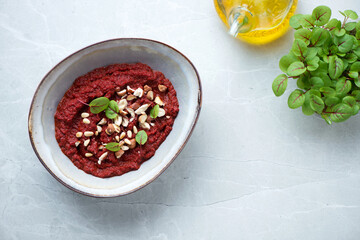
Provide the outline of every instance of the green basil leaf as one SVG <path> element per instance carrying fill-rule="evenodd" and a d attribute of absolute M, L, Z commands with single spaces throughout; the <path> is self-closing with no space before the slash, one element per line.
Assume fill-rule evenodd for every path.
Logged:
<path fill-rule="evenodd" d="M 290 95 L 288 99 L 288 106 L 292 109 L 298 108 L 304 104 L 305 98 L 304 92 L 298 89 L 295 89 Z"/>
<path fill-rule="evenodd" d="M 109 99 L 105 97 L 100 97 L 91 101 L 89 105 L 90 107 L 90 111 L 95 114 L 97 114 L 103 111 L 108 107 L 109 103 Z"/>
<path fill-rule="evenodd" d="M 110 142 L 106 144 L 106 149 L 110 151 L 115 152 L 119 151 L 121 148 L 119 144 L 120 143 L 114 142 Z"/>
<path fill-rule="evenodd" d="M 350 81 L 345 78 L 341 78 L 341 80 L 340 78 L 336 85 L 336 91 L 339 96 L 344 96 L 350 91 L 352 86 L 351 81 Z"/>
<path fill-rule="evenodd" d="M 332 109 L 332 111 L 330 115 L 331 120 L 335 122 L 342 122 L 346 120 L 351 117 L 351 116 L 353 112 L 352 108 L 348 105 L 343 103 L 342 103 L 335 105 Z"/>
<path fill-rule="evenodd" d="M 305 57 L 305 55 L 307 51 L 307 44 L 303 41 L 299 39 L 295 39 L 292 46 L 291 50 L 294 55 L 298 56 Z"/>
<path fill-rule="evenodd" d="M 287 87 L 288 79 L 288 77 L 284 74 L 280 74 L 282 75 L 277 76 L 273 82 L 272 87 L 273 93 L 274 91 L 275 96 L 281 96 L 285 91 Z"/>
<path fill-rule="evenodd" d="M 305 72 L 306 70 L 306 69 L 303 63 L 301 62 L 295 62 L 291 64 L 288 68 L 287 72 L 289 76 L 298 76 Z"/>
<path fill-rule="evenodd" d="M 158 116 L 159 110 L 159 105 L 155 105 L 151 110 L 150 113 L 150 117 L 154 119 Z"/>
<path fill-rule="evenodd" d="M 343 71 L 344 64 L 342 60 L 336 56 L 330 56 L 329 59 L 329 74 L 332 79 L 336 79 L 340 77 Z"/>
<path fill-rule="evenodd" d="M 105 114 L 107 118 L 111 119 L 115 119 L 118 115 L 117 113 L 119 112 L 119 108 L 117 102 L 113 100 L 112 99 L 109 103 L 109 105 L 107 109 L 105 110 Z"/>
<path fill-rule="evenodd" d="M 315 95 L 311 95 L 310 98 L 310 107 L 315 111 L 320 114 L 323 110 L 325 106 L 323 100 L 319 97 Z"/>
<path fill-rule="evenodd" d="M 331 10 L 329 7 L 325 6 L 319 6 L 315 8 L 312 13 L 312 18 L 315 19 L 314 24 L 318 26 L 322 26 L 326 24 L 330 20 L 331 14 Z"/>
<path fill-rule="evenodd" d="M 295 31 L 294 35 L 295 39 L 299 39 L 305 42 L 307 46 L 310 42 L 310 38 L 312 33 L 309 29 L 299 29 Z"/>
<path fill-rule="evenodd" d="M 358 17 L 357 13 L 355 11 L 349 10 L 345 10 L 344 12 L 346 16 L 353 20 L 356 20 Z"/>
<path fill-rule="evenodd" d="M 144 130 L 140 130 L 142 131 L 139 131 L 136 135 L 135 139 L 138 144 L 143 145 L 147 142 L 148 137 L 145 131 Z"/>

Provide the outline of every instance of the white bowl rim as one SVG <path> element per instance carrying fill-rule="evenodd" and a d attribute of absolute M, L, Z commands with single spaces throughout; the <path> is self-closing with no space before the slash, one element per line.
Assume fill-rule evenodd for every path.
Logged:
<path fill-rule="evenodd" d="M 143 38 L 114 38 L 95 43 L 87 46 L 78 50 L 66 57 L 49 70 L 45 76 L 41 80 L 36 89 L 33 97 L 31 102 L 28 117 L 28 131 L 31 144 L 34 151 L 37 157 L 41 163 L 54 178 L 63 185 L 68 188 L 76 192 L 86 196 L 97 198 L 110 198 L 124 196 L 139 190 L 152 182 L 162 174 L 172 163 L 177 157 L 183 149 L 190 138 L 192 134 L 198 120 L 202 105 L 202 89 L 200 77 L 198 72 L 193 63 L 182 53 L 178 50 L 171 46 L 162 42 L 155 40 Z M 121 40 L 134 41 L 147 41 L 162 45 L 166 47 L 171 49 L 179 54 L 188 62 L 195 72 L 199 87 L 198 92 L 198 99 L 196 111 L 190 130 L 187 135 L 185 140 L 176 153 L 168 163 L 156 174 L 153 177 L 143 184 L 126 192 L 120 193 L 121 194 L 107 195 L 106 196 L 95 194 L 89 193 L 75 188 L 66 183 L 62 180 L 54 173 L 50 169 L 43 160 L 38 151 L 33 137 L 32 130 L 32 116 L 34 104 L 35 99 L 41 86 L 53 70 L 69 58 L 88 48 L 105 43 L 115 41 L 123 41 Z"/>

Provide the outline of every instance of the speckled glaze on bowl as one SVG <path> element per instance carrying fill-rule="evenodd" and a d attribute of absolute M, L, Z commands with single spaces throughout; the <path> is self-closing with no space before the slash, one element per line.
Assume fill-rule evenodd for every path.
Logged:
<path fill-rule="evenodd" d="M 202 96 L 200 78 L 194 66 L 185 56 L 175 49 L 163 43 L 147 39 L 129 38 L 109 40 L 93 44 L 78 51 L 66 58 L 58 64 L 43 78 L 34 95 L 30 109 L 28 121 L 29 133 L 32 146 L 41 163 L 60 183 L 77 192 L 91 197 L 115 197 L 125 195 L 140 189 L 154 180 L 170 165 L 182 150 L 189 138 L 194 128 L 200 113 Z M 96 68 L 116 63 L 132 63 L 139 62 L 149 65 L 152 69 L 160 71 L 171 81 L 177 93 L 180 110 L 171 132 L 152 158 L 142 164 L 139 169 L 120 176 L 103 179 L 95 177 L 80 170 L 62 153 L 55 138 L 54 125 L 54 114 L 60 100 L 76 78 Z"/>

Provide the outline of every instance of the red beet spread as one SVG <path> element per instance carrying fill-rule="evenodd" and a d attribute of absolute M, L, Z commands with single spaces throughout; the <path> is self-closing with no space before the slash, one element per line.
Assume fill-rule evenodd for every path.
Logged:
<path fill-rule="evenodd" d="M 179 104 L 176 96 L 176 92 L 171 83 L 161 72 L 152 70 L 149 66 L 139 63 L 134 64 L 116 64 L 96 69 L 76 79 L 72 86 L 68 89 L 64 96 L 58 105 L 55 115 L 55 136 L 63 153 L 73 162 L 75 166 L 92 175 L 103 178 L 121 175 L 127 172 L 138 169 L 142 163 L 152 157 L 157 149 L 166 138 L 172 129 L 173 124 L 179 110 Z M 106 117 L 104 113 L 94 114 L 90 113 L 89 107 L 81 102 L 88 103 L 94 99 L 103 96 L 113 100 L 121 100 L 114 90 L 118 87 L 125 90 L 128 85 L 131 89 L 144 88 L 145 85 L 151 86 L 155 96 L 159 96 L 164 103 L 163 107 L 166 113 L 166 117 L 157 118 L 152 121 L 155 124 L 149 130 L 145 130 L 148 136 L 148 140 L 145 144 L 141 146 L 137 144 L 135 148 L 128 150 L 118 159 L 113 152 L 108 151 L 106 148 L 99 150 L 99 146 L 103 143 L 114 142 L 113 137 L 105 133 L 104 129 L 100 132 L 98 136 L 92 136 L 90 143 L 86 148 L 83 143 L 86 138 L 84 135 L 80 138 L 75 137 L 77 132 L 91 131 L 95 132 L 97 128 L 97 124 L 102 118 Z M 149 110 L 156 104 L 145 97 L 129 101 L 129 105 L 136 102 L 140 104 L 150 104 Z M 138 123 L 135 119 L 125 127 L 121 126 L 121 132 L 134 129 L 132 127 Z M 80 114 L 84 112 L 89 113 L 90 124 L 85 124 Z M 105 160 L 98 164 L 99 157 L 107 150 L 108 154 Z M 158 88 L 159 84 L 167 86 L 167 92 L 160 92 Z M 86 152 L 90 152 L 94 155 L 91 157 L 85 157 Z M 76 148 L 75 143 L 80 140 L 82 142 Z M 138 130 L 143 130 L 137 125 Z"/>

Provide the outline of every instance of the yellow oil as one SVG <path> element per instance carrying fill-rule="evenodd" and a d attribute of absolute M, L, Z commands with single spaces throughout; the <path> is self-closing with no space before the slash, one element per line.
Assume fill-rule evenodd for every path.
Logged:
<path fill-rule="evenodd" d="M 233 27 L 231 21 L 234 17 L 234 12 L 238 11 L 238 9 L 241 9 L 240 14 L 247 15 L 246 24 L 242 26 L 244 30 L 237 31 L 236 33 L 232 32 L 232 35 L 246 42 L 254 44 L 264 44 L 272 41 L 280 37 L 285 34 L 289 27 L 289 19 L 295 12 L 298 0 L 214 0 L 216 11 L 229 30 Z M 240 17 L 237 21 L 241 21 L 244 19 Z"/>

